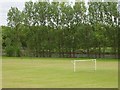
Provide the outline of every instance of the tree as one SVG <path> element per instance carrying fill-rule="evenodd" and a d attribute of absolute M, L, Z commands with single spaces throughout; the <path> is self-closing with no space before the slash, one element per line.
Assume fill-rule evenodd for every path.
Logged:
<path fill-rule="evenodd" d="M 13 30 L 11 33 L 15 34 L 12 36 L 16 39 L 13 39 L 12 44 L 14 47 L 16 54 L 15 56 L 20 56 L 20 50 L 21 46 L 20 37 L 21 28 L 22 20 L 23 20 L 21 11 L 18 10 L 18 8 L 12 7 L 11 8 L 8 13 L 7 16 L 8 14 L 8 19 L 7 17 L 8 22 L 8 26 L 12 27 L 11 28 L 10 30 Z"/>
<path fill-rule="evenodd" d="M 117 50 L 117 46 L 118 37 L 117 35 L 119 26 L 118 21 L 117 3 L 104 2 L 90 2 L 88 3 L 88 7 L 86 7 L 85 2 L 76 2 L 73 6 L 66 2 L 52 2 L 50 3 L 49 1 L 45 2 L 34 2 L 30 1 L 25 3 L 25 8 L 21 11 L 14 7 L 11 8 L 8 13 L 8 26 L 10 27 L 2 27 L 3 31 L 3 46 L 7 53 L 12 52 L 14 53 L 9 56 L 23 56 L 48 57 L 52 57 L 53 53 L 56 55 L 59 54 L 58 56 L 61 57 L 75 57 L 76 52 L 87 54 L 87 57 L 91 57 L 92 53 L 99 57 L 101 57 L 105 55 L 108 47 L 110 49 L 109 53 L 114 53 L 116 56 Z"/>

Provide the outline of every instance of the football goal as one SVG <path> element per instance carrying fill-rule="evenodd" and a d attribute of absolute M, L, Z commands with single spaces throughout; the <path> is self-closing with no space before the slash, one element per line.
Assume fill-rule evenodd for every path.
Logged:
<path fill-rule="evenodd" d="M 83 60 L 74 60 L 73 63 L 73 69 L 75 73 L 76 69 L 76 63 L 79 62 L 86 62 L 84 61 L 89 62 L 93 62 L 94 66 L 94 70 L 96 70 L 96 59 L 87 59 Z"/>

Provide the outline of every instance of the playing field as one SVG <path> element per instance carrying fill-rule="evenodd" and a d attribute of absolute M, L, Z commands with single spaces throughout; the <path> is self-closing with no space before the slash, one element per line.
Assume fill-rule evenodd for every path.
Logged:
<path fill-rule="evenodd" d="M 73 63 L 71 63 L 71 60 L 75 60 L 72 58 L 13 58 L 3 57 L 2 61 L 3 65 L 2 69 L 3 71 L 2 77 L 3 79 L 2 84 L 4 89 L 5 88 L 117 88 L 118 86 L 118 63 L 116 59 L 97 59 L 97 69 L 98 70 L 94 71 L 94 63 L 92 62 L 81 62 L 77 63 L 76 72 L 73 72 Z"/>

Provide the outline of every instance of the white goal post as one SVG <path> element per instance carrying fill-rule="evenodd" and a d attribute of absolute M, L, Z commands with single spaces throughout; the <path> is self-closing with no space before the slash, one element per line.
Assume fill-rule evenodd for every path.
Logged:
<path fill-rule="evenodd" d="M 94 70 L 96 70 L 96 59 L 87 59 L 85 60 L 74 60 L 73 63 L 73 69 L 75 73 L 76 69 L 76 62 L 85 61 L 93 61 L 94 63 Z"/>

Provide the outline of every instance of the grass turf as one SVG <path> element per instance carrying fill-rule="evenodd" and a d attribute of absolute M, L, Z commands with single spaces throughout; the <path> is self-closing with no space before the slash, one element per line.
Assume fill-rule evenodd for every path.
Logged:
<path fill-rule="evenodd" d="M 3 73 L 3 77 L 2 75 L 3 80 L 2 82 L 3 88 L 117 88 L 118 86 L 118 63 L 116 59 L 97 59 L 97 69 L 95 72 L 93 69 L 94 65 L 93 67 L 92 62 L 83 62 L 85 63 L 80 62 L 77 65 L 77 70 L 74 74 L 73 69 L 73 65 L 70 61 L 75 59 L 73 58 L 23 58 L 3 57 L 2 61 L 3 67 L 2 66 Z"/>

